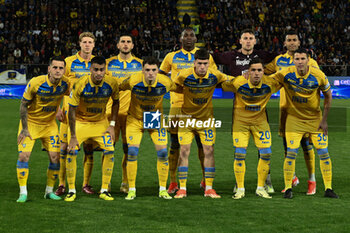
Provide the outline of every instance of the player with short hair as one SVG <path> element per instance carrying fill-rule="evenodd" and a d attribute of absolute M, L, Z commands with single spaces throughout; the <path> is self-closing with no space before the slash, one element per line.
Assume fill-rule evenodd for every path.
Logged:
<path fill-rule="evenodd" d="M 114 128 L 117 117 L 119 105 L 119 96 L 118 83 L 116 79 L 106 74 L 106 62 L 103 57 L 97 56 L 92 59 L 90 69 L 91 75 L 84 76 L 75 83 L 69 99 L 69 110 L 68 114 L 69 122 L 68 140 L 69 142 L 66 168 L 69 191 L 64 200 L 70 202 L 75 200 L 76 196 L 75 182 L 77 165 L 76 164 L 76 158 L 78 153 L 78 149 L 81 143 L 88 141 L 103 150 L 102 180 L 102 184 L 99 197 L 104 200 L 110 201 L 114 199 L 108 191 L 108 186 L 110 182 L 113 171 L 114 161 Z M 106 116 L 106 108 L 109 98 L 113 99 L 112 111 L 110 125 Z"/>
<path fill-rule="evenodd" d="M 222 84 L 223 91 L 233 91 L 235 94 L 234 107 L 235 111 L 232 130 L 233 134 L 234 156 L 234 170 L 237 186 L 237 190 L 233 197 L 235 199 L 242 199 L 245 195 L 244 180 L 246 169 L 245 161 L 250 135 L 254 138 L 255 144 L 259 151 L 259 159 L 257 171 L 258 173 L 258 181 L 256 194 L 264 198 L 271 198 L 264 187 L 265 181 L 270 170 L 271 148 L 271 133 L 267 118 L 266 105 L 272 94 L 278 91 L 282 87 L 277 81 L 264 75 L 264 70 L 262 60 L 255 58 L 250 61 L 248 73 L 249 77 L 239 76 L 229 81 Z"/>
<path fill-rule="evenodd" d="M 295 51 L 300 47 L 300 42 L 299 37 L 296 31 L 291 30 L 286 33 L 284 44 L 287 49 L 287 52 L 278 56 L 270 63 L 266 65 L 265 70 L 265 74 L 270 74 L 275 73 L 285 68 L 289 67 L 294 66 L 293 59 Z M 300 143 L 303 149 L 304 157 L 308 171 L 309 176 L 308 183 L 308 188 L 307 195 L 314 195 L 316 192 L 315 165 L 315 154 L 312 145 L 313 144 L 309 142 L 309 138 L 306 136 L 302 138 L 301 143 Z M 283 137 L 283 141 L 285 157 L 287 154 L 287 144 L 285 134 L 286 110 L 287 106 L 286 95 L 284 88 L 280 89 L 280 115 L 279 134 Z M 309 57 L 309 61 L 308 65 L 319 68 L 317 62 L 313 59 Z M 298 178 L 294 173 L 293 182 L 293 187 L 297 186 L 300 183 Z M 282 190 L 283 193 L 286 190 Z"/>
<path fill-rule="evenodd" d="M 283 69 L 271 76 L 278 81 L 284 86 L 286 94 L 286 115 L 285 133 L 287 145 L 287 155 L 284 162 L 284 175 L 285 189 L 284 198 L 293 198 L 292 187 L 293 177 L 295 170 L 295 161 L 302 138 L 306 136 L 310 138 L 320 158 L 320 167 L 325 187 L 325 197 L 338 198 L 332 189 L 332 166 L 330 157 L 328 151 L 328 128 L 327 119 L 331 104 L 332 96 L 330 85 L 326 76 L 320 69 L 310 65 L 307 50 L 299 48 L 294 52 L 293 61 L 294 65 Z M 324 96 L 324 107 L 323 114 L 320 106 L 320 94 L 321 90 Z"/>
<path fill-rule="evenodd" d="M 234 76 L 238 76 L 242 75 L 247 72 L 249 68 L 249 64 L 252 59 L 259 58 L 262 60 L 263 64 L 266 64 L 272 61 L 278 54 L 274 52 L 269 52 L 267 51 L 254 49 L 256 43 L 256 39 L 254 31 L 250 29 L 244 29 L 241 33 L 239 43 L 241 44 L 241 48 L 238 50 L 214 53 L 213 56 L 216 63 L 224 65 L 227 69 L 227 74 Z M 274 189 L 272 183 L 271 178 L 269 173 L 267 178 L 265 187 L 269 193 L 274 193 Z M 232 114 L 232 120 L 234 117 L 234 108 Z M 234 193 L 236 189 L 236 185 L 234 191 Z"/>
<path fill-rule="evenodd" d="M 131 35 L 124 34 L 119 37 L 117 45 L 119 52 L 118 56 L 114 56 L 108 59 L 107 60 L 107 71 L 111 73 L 112 76 L 118 79 L 119 83 L 121 83 L 128 77 L 137 72 L 142 70 L 142 60 L 132 55 L 131 51 L 134 47 L 133 39 Z M 128 183 L 126 167 L 127 160 L 128 154 L 128 147 L 126 137 L 126 123 L 127 113 L 129 109 L 131 94 L 129 90 L 119 92 L 120 104 L 117 123 L 115 127 L 115 131 L 116 141 L 118 141 L 120 132 L 122 136 L 123 148 L 124 154 L 122 162 L 122 181 L 120 191 L 127 193 L 128 191 Z M 111 110 L 112 101 L 109 101 L 107 107 L 107 114 L 109 118 Z"/>
<path fill-rule="evenodd" d="M 80 51 L 74 55 L 70 56 L 65 59 L 67 65 L 65 74 L 69 79 L 72 85 L 79 79 L 84 76 L 90 74 L 91 59 L 93 58 L 92 52 L 94 48 L 96 39 L 94 35 L 90 32 L 84 32 L 79 35 L 79 39 Z M 61 120 L 60 129 L 61 150 L 60 157 L 60 162 L 59 185 L 55 193 L 57 195 L 61 195 L 65 193 L 66 187 L 65 188 L 66 180 L 66 165 L 67 149 L 68 145 L 67 138 L 68 127 L 67 120 L 67 112 L 69 108 L 68 101 L 70 97 L 65 97 L 63 102 L 63 106 L 62 110 L 59 110 L 57 117 L 60 122 Z M 92 188 L 89 184 L 92 172 L 93 164 L 93 154 L 92 147 L 84 144 L 84 150 L 85 154 L 84 159 L 84 171 L 83 192 L 89 194 L 93 194 L 94 192 Z"/>
<path fill-rule="evenodd" d="M 57 125 L 55 116 L 64 95 L 69 95 L 69 81 L 64 75 L 66 62 L 60 57 L 54 57 L 50 59 L 48 70 L 48 74 L 39 76 L 31 79 L 26 88 L 22 98 L 20 108 L 21 120 L 19 126 L 17 143 L 19 154 L 17 164 L 17 176 L 20 189 L 20 195 L 17 202 L 23 203 L 27 201 L 27 184 L 29 169 L 28 162 L 36 139 L 40 139 L 44 148 L 48 153 L 50 163 L 47 172 L 47 183 L 44 197 L 48 199 L 61 200 L 61 198 L 53 193 L 53 188 L 59 172 L 60 167 L 59 158 L 60 144 Z"/>
<path fill-rule="evenodd" d="M 183 105 L 181 115 L 187 116 L 179 119 L 184 121 L 193 120 L 196 122 L 212 121 L 214 117 L 213 112 L 212 97 L 216 86 L 227 80 L 227 76 L 216 69 L 209 68 L 210 61 L 209 52 L 205 49 L 200 49 L 195 52 L 194 60 L 194 67 L 182 70 L 175 78 L 175 83 L 183 89 Z M 188 126 L 183 128 L 179 128 L 178 133 L 178 138 L 180 145 L 180 153 L 178 169 L 178 173 L 180 185 L 180 189 L 176 193 L 175 198 L 183 198 L 187 196 L 186 186 L 188 171 L 188 159 L 190 152 L 191 145 L 194 135 L 198 135 L 202 144 L 204 155 L 204 166 L 205 184 L 206 184 L 204 196 L 214 198 L 220 198 L 220 197 L 213 188 L 213 182 L 215 174 L 214 146 L 216 134 L 215 128 L 210 124 L 209 126 L 197 127 L 197 123 L 193 126 Z"/>
<path fill-rule="evenodd" d="M 182 45 L 182 49 L 172 52 L 168 53 L 164 59 L 159 69 L 161 74 L 167 74 L 171 73 L 171 78 L 174 82 L 176 76 L 181 70 L 193 67 L 194 61 L 194 53 L 200 49 L 194 46 L 197 40 L 194 30 L 191 28 L 185 28 L 181 34 L 180 41 Z M 171 137 L 171 142 L 169 154 L 170 186 L 169 184 L 168 193 L 174 193 L 178 190 L 178 186 L 176 176 L 177 166 L 178 168 L 179 151 L 180 145 L 178 139 L 178 128 L 172 126 L 169 130 Z M 169 113 L 169 120 L 177 121 L 179 119 L 175 116 L 180 114 L 184 99 L 183 95 L 182 93 L 170 92 L 171 100 L 171 105 Z M 203 174 L 203 177 L 199 187 L 205 189 L 204 166 L 203 164 L 204 160 L 204 155 L 202 146 L 200 140 L 198 136 L 195 136 L 198 148 L 198 156 L 200 160 Z M 209 62 L 209 66 L 213 69 L 217 69 L 214 60 L 210 54 Z"/>
<path fill-rule="evenodd" d="M 169 168 L 168 163 L 167 140 L 167 133 L 160 119 L 163 111 L 163 97 L 168 91 L 172 91 L 176 89 L 175 84 L 166 76 L 158 73 L 158 67 L 159 61 L 153 57 L 146 57 L 143 62 L 143 67 L 142 71 L 135 74 L 123 81 L 123 82 L 120 86 L 120 90 L 131 90 L 131 102 L 127 117 L 126 132 L 128 147 L 127 176 L 129 186 L 128 195 L 124 198 L 127 200 L 133 200 L 136 196 L 137 159 L 140 145 L 144 131 L 148 131 L 155 146 L 157 153 L 157 169 L 159 181 L 159 197 L 166 199 L 173 199 L 166 191 L 166 186 Z M 146 113 L 152 115 L 152 118 L 150 123 L 157 119 L 159 120 L 157 123 L 157 127 L 151 127 L 149 130 L 146 124 Z"/>

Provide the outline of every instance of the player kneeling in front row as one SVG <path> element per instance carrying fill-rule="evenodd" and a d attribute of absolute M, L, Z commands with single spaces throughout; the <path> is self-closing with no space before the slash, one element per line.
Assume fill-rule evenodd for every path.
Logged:
<path fill-rule="evenodd" d="M 143 62 L 143 66 L 142 71 L 138 72 L 122 82 L 120 86 L 120 91 L 131 90 L 131 100 L 127 118 L 126 130 L 126 134 L 128 146 L 127 173 L 129 188 L 128 195 L 124 198 L 127 200 L 133 200 L 136 196 L 136 187 L 137 161 L 139 149 L 144 130 L 149 132 L 157 152 L 157 168 L 159 183 L 159 197 L 166 199 L 173 199 L 166 191 L 166 186 L 169 168 L 168 163 L 167 140 L 167 133 L 161 121 L 163 98 L 168 91 L 174 91 L 176 88 L 175 84 L 166 76 L 158 73 L 158 60 L 153 57 L 146 57 Z"/>
<path fill-rule="evenodd" d="M 178 121 L 179 127 L 178 137 L 180 145 L 180 153 L 178 169 L 178 173 L 180 188 L 176 193 L 175 198 L 183 198 L 187 196 L 186 186 L 188 171 L 188 159 L 190 152 L 191 143 L 195 135 L 199 135 L 203 147 L 204 155 L 204 160 L 205 192 L 204 196 L 214 198 L 221 198 L 213 188 L 213 182 L 215 175 L 214 145 L 216 135 L 215 130 L 216 122 L 214 122 L 212 98 L 216 86 L 227 80 L 227 76 L 215 69 L 209 68 L 209 55 L 208 51 L 204 49 L 196 50 L 195 56 L 194 67 L 186 69 L 180 71 L 178 75 L 175 79 L 175 83 L 183 89 L 184 99 L 182 110 L 183 117 Z M 210 121 L 209 126 L 205 126 L 204 122 Z"/>
<path fill-rule="evenodd" d="M 325 197 L 334 198 L 339 198 L 332 189 L 332 166 L 330 157 L 328 151 L 328 128 L 327 119 L 329 110 L 331 105 L 332 95 L 329 82 L 324 73 L 320 70 L 312 66 L 308 65 L 309 59 L 306 49 L 299 49 L 295 51 L 293 60 L 295 65 L 284 69 L 271 76 L 282 84 L 286 90 L 287 109 L 286 128 L 285 132 L 287 145 L 287 155 L 284 162 L 284 173 L 285 189 L 284 198 L 292 198 L 292 181 L 295 170 L 295 161 L 302 138 L 306 136 L 310 137 L 315 147 L 320 158 L 320 167 L 325 187 Z M 324 108 L 323 115 L 320 106 L 320 94 L 321 90 L 324 95 Z"/>
<path fill-rule="evenodd" d="M 113 170 L 114 162 L 114 128 L 117 117 L 119 106 L 119 93 L 117 80 L 111 76 L 105 75 L 106 71 L 106 60 L 102 57 L 94 57 L 91 61 L 91 68 L 90 66 L 91 75 L 82 76 L 74 85 L 70 96 L 69 105 L 69 111 L 68 116 L 69 120 L 68 143 L 69 141 L 66 168 L 67 178 L 69 190 L 68 194 L 65 198 L 65 201 L 74 201 L 76 197 L 75 181 L 76 177 L 76 168 L 77 170 L 76 159 L 80 144 L 87 141 L 98 145 L 103 151 L 102 180 L 102 184 L 99 198 L 109 201 L 114 200 L 108 191 L 108 186 L 110 182 Z M 111 120 L 109 125 L 106 115 L 106 107 L 109 97 L 113 100 Z"/>
<path fill-rule="evenodd" d="M 272 94 L 278 91 L 282 87 L 278 82 L 264 75 L 263 63 L 260 59 L 255 58 L 250 61 L 248 73 L 250 74 L 248 79 L 242 76 L 239 76 L 229 81 L 222 84 L 223 91 L 232 91 L 236 94 L 234 104 L 235 112 L 233 122 L 233 142 L 235 150 L 234 155 L 234 171 L 237 185 L 237 189 L 233 199 L 242 199 L 245 195 L 244 180 L 246 169 L 245 160 L 247 147 L 252 133 L 257 149 L 258 148 L 260 156 L 257 170 L 258 174 L 258 182 L 256 191 L 256 195 L 266 198 L 271 198 L 264 187 L 265 181 L 270 169 L 271 147 L 271 137 L 270 128 L 267 120 L 266 105 Z"/>
<path fill-rule="evenodd" d="M 47 184 L 44 197 L 48 199 L 61 200 L 61 198 L 53 193 L 53 188 L 59 172 L 60 166 L 59 160 L 60 146 L 57 123 L 55 118 L 57 110 L 64 95 L 69 95 L 69 82 L 67 78 L 63 76 L 65 69 L 65 61 L 59 57 L 53 57 L 50 61 L 48 69 L 48 75 L 44 75 L 33 78 L 28 84 L 23 95 L 20 107 L 21 121 L 20 121 L 18 138 L 17 142 L 18 146 L 19 155 L 17 163 L 17 176 L 20 189 L 20 195 L 17 202 L 23 203 L 27 201 L 27 183 L 29 171 L 28 164 L 29 158 L 36 139 L 41 139 L 43 146 L 48 152 L 50 163 L 47 172 Z"/>

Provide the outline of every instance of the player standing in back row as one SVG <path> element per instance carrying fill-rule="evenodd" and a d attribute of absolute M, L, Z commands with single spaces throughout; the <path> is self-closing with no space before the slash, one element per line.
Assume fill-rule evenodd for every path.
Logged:
<path fill-rule="evenodd" d="M 265 74 L 270 74 L 275 73 L 279 71 L 288 67 L 294 66 L 293 60 L 295 51 L 300 47 L 300 41 L 298 35 L 295 31 L 290 31 L 286 34 L 284 44 L 287 49 L 287 52 L 278 56 L 270 63 L 265 67 Z M 307 195 L 312 195 L 316 193 L 315 165 L 315 154 L 313 149 L 312 144 L 307 136 L 302 138 L 301 143 L 300 143 L 303 149 L 305 162 L 308 170 L 309 177 L 308 184 L 308 188 Z M 286 100 L 286 93 L 283 87 L 280 91 L 280 116 L 279 133 L 283 138 L 284 152 L 284 156 L 288 155 L 287 154 L 287 144 L 285 134 L 285 128 L 286 118 L 287 114 L 286 109 L 288 106 Z M 310 58 L 308 65 L 314 67 L 319 68 L 318 64 L 314 59 Z M 294 187 L 298 185 L 299 181 L 298 177 L 294 174 L 292 186 Z M 283 193 L 286 190 L 282 190 Z"/>
<path fill-rule="evenodd" d="M 182 49 L 171 53 L 167 54 L 162 63 L 159 69 L 161 74 L 169 74 L 171 71 L 171 79 L 174 80 L 177 75 L 181 70 L 193 67 L 194 63 L 194 54 L 199 48 L 194 47 L 197 40 L 194 30 L 191 28 L 185 28 L 181 34 L 180 41 L 182 45 Z M 178 127 L 171 127 L 169 131 L 171 135 L 171 142 L 169 154 L 170 186 L 169 184 L 168 193 L 174 193 L 178 190 L 178 186 L 176 178 L 176 173 L 178 165 L 179 155 L 179 151 L 180 145 L 178 139 Z M 174 121 L 178 120 L 177 115 L 181 114 L 181 109 L 183 104 L 184 98 L 183 93 L 170 92 L 171 100 L 171 105 L 169 113 L 169 119 Z M 195 138 L 197 143 L 198 149 L 198 155 L 201 164 L 203 176 L 200 186 L 201 188 L 205 189 L 204 166 L 204 156 L 203 147 L 201 143 L 200 139 L 197 135 Z M 212 57 L 210 55 L 209 62 L 209 67 L 214 69 L 218 69 L 217 68 Z"/>
<path fill-rule="evenodd" d="M 134 47 L 133 38 L 129 35 L 121 35 L 118 41 L 117 46 L 119 50 L 118 56 L 110 57 L 112 58 L 107 59 L 107 71 L 114 77 L 118 79 L 118 83 L 121 84 L 124 80 L 137 72 L 142 70 L 142 60 L 132 55 L 131 51 Z M 120 132 L 122 136 L 123 148 L 124 153 L 122 163 L 122 181 L 120 189 L 121 192 L 127 193 L 129 188 L 128 183 L 126 167 L 128 154 L 128 147 L 126 137 L 126 122 L 127 114 L 129 109 L 131 97 L 131 93 L 128 89 L 124 91 L 120 91 L 119 96 L 120 105 L 118 115 L 118 119 L 116 123 L 115 130 L 116 143 L 118 141 Z M 107 105 L 107 113 L 109 119 L 111 112 L 112 101 L 110 100 Z"/>

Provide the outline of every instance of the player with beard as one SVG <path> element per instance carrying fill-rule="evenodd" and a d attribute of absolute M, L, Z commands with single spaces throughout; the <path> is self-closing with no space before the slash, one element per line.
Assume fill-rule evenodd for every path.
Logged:
<path fill-rule="evenodd" d="M 117 46 L 119 50 L 119 55 L 107 59 L 107 71 L 114 77 L 118 79 L 118 83 L 121 84 L 126 78 L 131 76 L 137 72 L 142 70 L 142 60 L 132 55 L 131 51 L 134 47 L 133 40 L 132 36 L 128 35 L 121 35 L 118 41 Z M 128 151 L 128 147 L 126 137 L 126 123 L 127 113 L 129 109 L 131 97 L 131 93 L 129 89 L 124 91 L 120 91 L 119 95 L 120 101 L 120 106 L 118 114 L 118 121 L 116 122 L 115 131 L 116 142 L 118 141 L 120 132 L 122 135 L 123 148 L 124 154 L 122 162 L 122 181 L 120 191 L 126 193 L 128 192 L 128 183 L 126 167 L 127 163 Z M 111 98 L 107 105 L 107 112 L 108 118 L 110 118 L 112 102 Z"/>

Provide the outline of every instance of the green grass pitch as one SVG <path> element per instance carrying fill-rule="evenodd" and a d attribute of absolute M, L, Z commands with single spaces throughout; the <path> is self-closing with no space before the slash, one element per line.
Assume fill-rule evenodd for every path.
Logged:
<path fill-rule="evenodd" d="M 89 196 L 81 192 L 82 176 L 82 152 L 78 156 L 77 187 L 77 200 L 72 203 L 50 201 L 43 198 L 45 189 L 48 160 L 46 153 L 40 151 L 40 143 L 36 144 L 29 163 L 28 202 L 23 204 L 16 203 L 19 191 L 16 175 L 17 147 L 16 140 L 19 118 L 19 100 L 0 100 L 1 114 L 0 139 L 0 232 L 350 232 L 350 227 L 348 217 L 350 213 L 350 169 L 349 153 L 350 149 L 349 112 L 349 100 L 334 100 L 329 119 L 329 150 L 333 165 L 333 188 L 341 198 L 336 200 L 323 198 L 324 190 L 317 157 L 316 162 L 317 192 L 315 196 L 306 196 L 307 182 L 307 172 L 301 149 L 297 158 L 296 171 L 301 182 L 294 190 L 294 200 L 284 200 L 280 191 L 283 187 L 283 148 L 281 138 L 277 136 L 278 100 L 271 100 L 269 104 L 269 115 L 272 131 L 272 161 L 271 168 L 273 184 L 276 192 L 269 201 L 255 196 L 257 177 L 257 151 L 251 140 L 246 161 L 247 167 L 245 183 L 246 197 L 240 201 L 231 199 L 234 182 L 232 138 L 229 131 L 232 105 L 232 100 L 214 100 L 214 104 L 225 117 L 224 129 L 218 130 L 215 148 L 216 170 L 215 188 L 222 197 L 221 199 L 209 199 L 203 197 L 203 191 L 199 189 L 201 173 L 195 145 L 192 149 L 190 159 L 188 186 L 188 198 L 181 200 L 164 200 L 158 198 L 158 184 L 156 170 L 156 155 L 154 147 L 147 132 L 144 136 L 139 155 L 137 183 L 137 198 L 133 201 L 124 201 L 124 195 L 118 191 L 121 180 L 121 161 L 122 151 L 120 142 L 116 147 L 116 160 L 112 182 L 112 194 L 116 199 L 111 202 L 100 200 L 97 195 Z M 101 164 L 100 153 L 95 153 L 95 163 L 91 182 L 95 190 L 99 190 L 101 181 Z"/>

